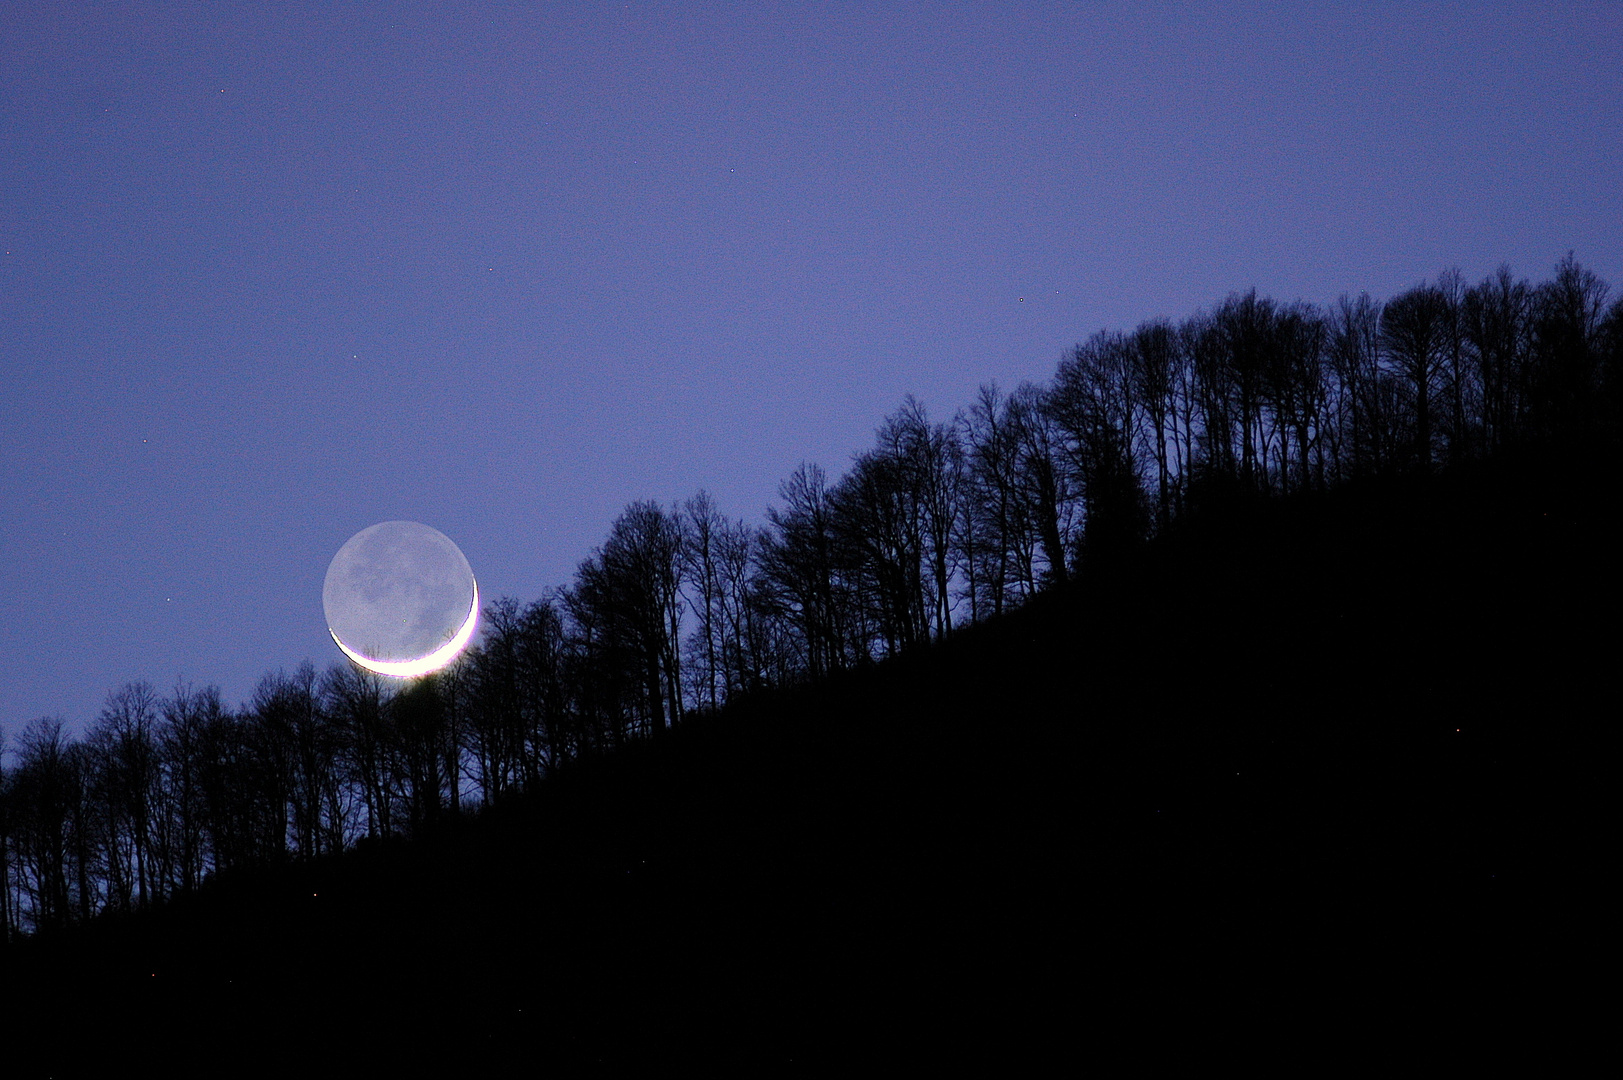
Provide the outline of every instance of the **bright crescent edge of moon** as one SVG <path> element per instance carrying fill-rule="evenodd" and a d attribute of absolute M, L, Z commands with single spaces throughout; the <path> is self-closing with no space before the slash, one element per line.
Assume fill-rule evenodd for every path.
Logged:
<path fill-rule="evenodd" d="M 345 645 L 329 626 L 329 633 L 341 651 L 357 664 L 376 673 L 395 677 L 408 678 L 427 674 L 447 664 L 470 640 L 476 624 L 479 610 L 478 582 L 474 580 L 472 608 L 463 625 L 451 639 L 432 653 L 414 660 L 397 662 L 378 661 L 364 656 Z"/>

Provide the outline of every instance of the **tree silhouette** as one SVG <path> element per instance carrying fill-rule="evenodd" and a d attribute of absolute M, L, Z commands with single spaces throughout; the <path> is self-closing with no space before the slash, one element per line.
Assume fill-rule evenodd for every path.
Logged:
<path fill-rule="evenodd" d="M 567 587 L 526 605 L 504 596 L 485 607 L 481 640 L 445 672 L 399 683 L 347 663 L 267 673 L 243 707 L 226 707 L 217 688 L 177 685 L 167 697 L 140 681 L 114 689 L 81 741 L 67 738 L 60 719 L 33 720 L 0 759 L 0 942 L 197 891 L 211 875 L 325 856 L 368 838 L 420 833 L 467 807 L 504 801 L 573 762 L 680 725 L 692 709 L 721 710 L 738 697 L 859 669 L 927 647 L 1082 575 L 1110 574 L 1126 548 L 1177 531 L 1227 494 L 1295 494 L 1378 473 L 1431 472 L 1527 445 L 1575 454 L 1596 431 L 1616 434 L 1623 403 L 1623 302 L 1570 255 L 1536 287 L 1504 267 L 1470 287 L 1452 270 L 1387 300 L 1345 295 L 1325 310 L 1240 292 L 1179 322 L 1147 320 L 1129 334 L 1100 332 L 1062 358 L 1048 387 L 1024 384 L 1008 395 L 989 382 L 951 423 L 937 423 L 909 396 L 839 478 L 805 462 L 783 482 L 763 528 L 727 517 L 703 490 L 676 511 L 648 501 L 630 503 Z"/>
<path fill-rule="evenodd" d="M 1414 440 L 1412 452 L 1417 466 L 1423 471 L 1431 470 L 1434 454 L 1433 408 L 1437 380 L 1443 365 L 1448 307 L 1446 295 L 1436 286 L 1419 285 L 1386 302 L 1380 317 L 1380 332 L 1382 344 L 1392 365 L 1404 381 L 1412 407 Z"/>
<path fill-rule="evenodd" d="M 1048 411 L 1063 434 L 1065 454 L 1086 506 L 1082 542 L 1084 564 L 1108 558 L 1146 534 L 1147 509 L 1133 448 L 1139 415 L 1134 392 L 1133 349 L 1122 335 L 1101 333 L 1079 347 L 1061 364 L 1048 403 Z"/>

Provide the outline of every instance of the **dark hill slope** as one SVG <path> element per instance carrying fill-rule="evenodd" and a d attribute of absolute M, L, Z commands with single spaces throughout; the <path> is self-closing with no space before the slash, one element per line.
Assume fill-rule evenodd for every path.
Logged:
<path fill-rule="evenodd" d="M 17 949 L 6 960 L 8 1045 L 33 1047 L 67 1070 L 113 1052 L 206 1071 L 275 1062 L 326 1072 L 353 1058 L 418 1066 L 442 1058 L 461 1069 L 693 1059 L 720 1064 L 838 1064 L 877 1050 L 903 1059 L 1210 1052 L 1209 1033 L 1269 1046 L 1284 1025 L 1369 1034 L 1424 1029 L 1555 993 L 1584 954 L 1609 756 L 1602 753 L 1618 633 L 1616 454 L 1595 449 L 1560 468 L 1533 460 L 1463 470 L 1439 481 L 1383 481 L 1316 498 L 1218 505 L 1107 576 L 961 634 L 946 646 L 814 687 L 765 695 L 635 750 L 571 770 L 532 795 L 425 841 L 370 847 L 333 860 L 222 882 L 162 911 Z"/>

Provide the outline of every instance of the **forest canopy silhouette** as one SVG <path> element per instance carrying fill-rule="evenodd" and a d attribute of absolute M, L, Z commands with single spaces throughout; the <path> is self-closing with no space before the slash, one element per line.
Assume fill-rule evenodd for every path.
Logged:
<path fill-rule="evenodd" d="M 760 527 L 725 515 L 703 491 L 676 507 L 633 501 L 566 586 L 537 600 L 489 603 L 478 646 L 440 675 L 399 683 L 347 663 L 274 672 L 236 709 L 214 687 L 122 685 L 78 740 L 54 717 L 33 720 L 11 741 L 0 786 L 0 891 L 7 1002 L 42 1062 L 84 1061 L 81 1030 L 100 1031 L 102 1052 L 161 1044 L 181 1016 L 191 1046 L 228 1056 L 273 1027 L 291 1064 L 325 1060 L 324 1038 L 365 1059 L 543 1062 L 839 1062 L 867 1042 L 949 1057 L 970 1045 L 1002 1060 L 1157 1018 L 1370 1010 L 1431 1024 L 1450 1008 L 1493 1009 L 1559 979 L 1552 905 L 1582 905 L 1603 784 L 1590 696 L 1613 659 L 1580 612 L 1623 601 L 1616 565 L 1623 303 L 1570 255 L 1539 285 L 1502 270 L 1469 287 L 1453 270 L 1383 302 L 1357 295 L 1323 309 L 1242 292 L 1194 316 L 1086 338 L 1045 385 L 988 386 L 945 422 L 909 397 L 839 477 L 802 463 Z"/>
<path fill-rule="evenodd" d="M 1063 358 L 1050 385 L 984 386 L 970 406 L 941 423 L 910 397 L 838 479 L 807 463 L 784 480 L 764 528 L 725 516 L 703 491 L 676 508 L 641 500 L 627 507 L 569 585 L 528 605 L 506 597 L 486 608 L 482 641 L 454 670 L 414 683 L 398 683 L 345 664 L 270 673 L 242 708 L 229 708 L 214 687 L 126 685 L 112 692 L 82 740 L 67 737 L 62 719 L 38 718 L 14 735 L 0 790 L 0 934 L 6 938 L 142 907 L 195 888 L 213 872 L 335 853 L 363 838 L 415 833 L 468 806 L 495 802 L 577 759 L 623 746 L 752 692 L 805 682 L 895 656 L 1023 603 L 1171 529 L 1216 499 L 1320 491 L 1366 476 L 1430 472 L 1522 445 L 1574 438 L 1616 417 L 1623 343 L 1623 298 L 1607 307 L 1608 286 L 1569 256 L 1539 285 L 1503 269 L 1469 286 L 1452 270 L 1383 302 L 1347 295 L 1326 309 L 1243 293 L 1181 321 L 1149 320 L 1130 332 L 1099 332 Z"/>

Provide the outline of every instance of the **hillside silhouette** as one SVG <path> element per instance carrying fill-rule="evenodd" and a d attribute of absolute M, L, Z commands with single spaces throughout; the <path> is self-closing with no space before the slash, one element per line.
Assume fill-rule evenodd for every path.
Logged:
<path fill-rule="evenodd" d="M 162 1061 L 165 1071 L 215 1071 L 223 1061 L 333 1071 L 357 1064 L 570 1067 L 651 1061 L 817 1068 L 861 1059 L 1039 1061 L 1058 1053 L 1102 1059 L 1196 1052 L 1215 1030 L 1244 1045 L 1271 1029 L 1425 1031 L 1512 1009 L 1564 985 L 1582 947 L 1606 783 L 1604 745 L 1619 599 L 1617 443 L 1610 435 L 1574 445 L 1501 454 L 1435 474 L 1378 477 L 1282 498 L 1213 496 L 1160 536 L 1007 613 L 871 667 L 744 696 L 647 740 L 566 766 L 528 790 L 409 841 L 392 837 L 293 865 L 221 874 L 166 905 L 24 940 L 4 956 L 9 1046 L 56 1070 L 88 1069 L 102 1059 Z"/>
<path fill-rule="evenodd" d="M 1452 270 L 1379 303 L 1362 293 L 1325 308 L 1236 292 L 1205 312 L 1095 335 L 1062 358 L 1049 385 L 986 386 L 946 423 L 909 397 L 837 479 L 805 462 L 784 481 L 764 527 L 728 518 L 703 491 L 678 506 L 632 502 L 567 584 L 526 605 L 504 597 L 485 607 L 482 640 L 434 677 L 392 685 L 352 664 L 274 672 L 235 710 L 212 687 L 123 685 L 80 740 L 48 716 L 25 725 L 0 775 L 0 935 L 13 1040 L 49 1070 L 161 1057 L 175 1069 L 256 1061 L 296 1068 L 692 1063 L 818 1069 L 882 1053 L 902 1062 L 1190 1053 L 1319 1029 L 1339 1040 L 1429 1034 L 1559 1000 L 1588 953 L 1613 665 L 1623 304 L 1570 254 L 1538 285 L 1502 269 L 1472 286 Z"/>

